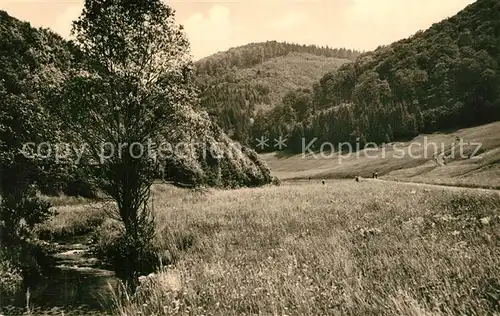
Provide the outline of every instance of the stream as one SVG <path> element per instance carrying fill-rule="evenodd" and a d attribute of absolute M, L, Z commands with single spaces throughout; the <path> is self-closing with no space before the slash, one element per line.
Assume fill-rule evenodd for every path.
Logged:
<path fill-rule="evenodd" d="M 100 268 L 98 259 L 89 256 L 90 242 L 90 236 L 78 236 L 66 242 L 53 243 L 56 249 L 52 256 L 56 263 L 51 274 L 40 280 L 29 290 L 29 302 L 32 309 L 31 314 L 27 313 L 26 303 L 28 295 L 24 293 L 18 300 L 15 307 L 1 307 L 0 316 L 17 315 L 108 315 L 111 308 L 111 287 L 116 288 L 118 281 L 114 276 L 114 272 Z"/>

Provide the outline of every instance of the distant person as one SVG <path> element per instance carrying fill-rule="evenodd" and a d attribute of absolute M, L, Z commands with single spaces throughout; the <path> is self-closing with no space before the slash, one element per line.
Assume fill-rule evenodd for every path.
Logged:
<path fill-rule="evenodd" d="M 360 181 L 359 176 L 356 176 L 355 179 L 356 182 L 359 182 Z"/>
<path fill-rule="evenodd" d="M 309 177 L 308 180 L 311 181 L 311 177 Z"/>
<path fill-rule="evenodd" d="M 374 173 L 375 179 L 378 179 L 378 173 L 376 172 Z"/>
<path fill-rule="evenodd" d="M 322 184 L 325 185 L 325 181 L 323 180 L 322 179 Z"/>

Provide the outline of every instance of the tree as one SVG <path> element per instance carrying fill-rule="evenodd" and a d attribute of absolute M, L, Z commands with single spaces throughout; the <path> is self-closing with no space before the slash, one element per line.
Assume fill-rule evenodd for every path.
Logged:
<path fill-rule="evenodd" d="M 141 0 L 132 2 L 125 0 L 86 0 L 83 12 L 73 24 L 73 33 L 76 37 L 76 43 L 85 58 L 82 68 L 70 74 L 62 85 L 51 91 L 53 113 L 58 114 L 68 130 L 73 130 L 86 146 L 98 187 L 116 202 L 119 218 L 124 224 L 123 247 L 123 258 L 118 258 L 122 266 L 126 262 L 126 267 L 116 273 L 129 285 L 131 291 L 135 290 L 139 274 L 147 272 L 143 262 L 150 260 L 152 240 L 154 236 L 154 218 L 149 204 L 150 189 L 161 161 L 155 158 L 155 145 L 162 143 L 162 137 L 168 130 L 167 122 L 174 120 L 176 112 L 181 111 L 184 105 L 194 102 L 195 90 L 190 83 L 193 69 L 189 53 L 189 44 L 181 27 L 175 24 L 174 11 L 160 0 Z"/>
<path fill-rule="evenodd" d="M 302 141 L 304 140 L 305 134 L 303 125 L 301 122 L 297 123 L 296 123 L 291 133 L 289 141 L 289 150 L 294 153 L 300 153 L 302 150 Z"/>
<path fill-rule="evenodd" d="M 394 138 L 394 136 L 392 128 L 390 124 L 388 124 L 387 129 L 387 131 L 385 135 L 385 141 L 388 143 L 392 142 Z"/>
<path fill-rule="evenodd" d="M 312 97 L 310 89 L 296 89 L 298 90 L 293 90 L 287 93 L 284 97 L 282 103 L 291 107 L 292 107 L 297 115 L 297 120 L 302 120 L 306 118 L 307 114 L 311 109 L 312 105 Z"/>

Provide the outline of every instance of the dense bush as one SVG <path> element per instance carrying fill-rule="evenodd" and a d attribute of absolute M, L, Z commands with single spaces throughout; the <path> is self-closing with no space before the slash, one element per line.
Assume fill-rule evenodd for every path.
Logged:
<path fill-rule="evenodd" d="M 82 168 L 77 168 L 77 166 L 73 166 L 72 168 L 62 168 L 59 166 L 53 166 L 46 172 L 41 173 L 37 180 L 37 186 L 41 193 L 45 195 L 52 196 L 64 195 L 68 196 L 90 198 L 96 198 L 98 195 L 98 190 L 95 185 L 91 182 L 87 172 Z"/>
<path fill-rule="evenodd" d="M 9 260 L 8 260 L 4 250 L 0 248 L 0 297 L 3 299 L 9 298 L 15 296 L 21 289 L 23 280 L 22 276 L 21 271 L 18 267 Z"/>
<path fill-rule="evenodd" d="M 22 291 L 29 287 L 43 275 L 47 273 L 54 262 L 48 254 L 50 250 L 47 245 L 33 240 L 24 240 L 17 242 L 16 247 L 10 247 L 0 246 L 0 299 L 12 299 Z"/>
<path fill-rule="evenodd" d="M 266 163 L 259 157 L 255 151 L 232 141 L 217 125 L 211 122 L 205 113 L 198 113 L 190 109 L 178 113 L 180 117 L 171 121 L 172 129 L 176 131 L 165 136 L 166 141 L 172 145 L 172 149 L 165 158 L 164 165 L 164 179 L 196 187 L 202 186 L 227 188 L 244 187 L 255 187 L 271 183 L 270 170 Z M 185 128 L 182 126 L 190 126 Z"/>
<path fill-rule="evenodd" d="M 14 173 L 7 183 L 17 181 L 21 182 L 25 180 L 23 176 L 30 176 L 29 182 L 39 184 L 41 189 L 51 193 L 70 192 L 75 183 L 71 183 L 71 172 L 65 172 L 63 167 L 52 160 L 54 151 L 43 163 L 40 159 L 24 159 L 20 153 L 24 145 L 30 142 L 38 143 L 45 142 L 56 144 L 64 139 L 55 122 L 48 114 L 45 107 L 45 90 L 63 78 L 70 68 L 75 65 L 78 54 L 74 46 L 58 35 L 48 30 L 32 28 L 29 23 L 21 21 L 9 16 L 6 12 L 0 10 L 0 172 L 7 172 L 12 168 L 8 165 L 15 161 L 21 165 L 23 173 Z M 28 147 L 33 150 L 32 154 L 42 154 L 32 147 Z M 40 168 L 33 168 L 35 164 L 39 167 L 44 164 L 45 169 Z"/>
<path fill-rule="evenodd" d="M 189 231 L 172 231 L 165 228 L 164 230 L 155 232 L 153 238 L 150 236 L 142 236 L 138 239 L 140 244 L 138 244 L 124 234 L 124 230 L 123 226 L 120 222 L 109 219 L 102 224 L 94 233 L 92 237 L 92 246 L 91 251 L 94 255 L 102 260 L 106 266 L 114 270 L 118 278 L 123 278 L 127 275 L 128 263 L 135 257 L 140 264 L 137 275 L 146 275 L 158 270 L 161 266 L 167 266 L 175 263 L 178 259 L 182 251 L 185 251 L 193 245 L 194 241 L 194 237 Z"/>

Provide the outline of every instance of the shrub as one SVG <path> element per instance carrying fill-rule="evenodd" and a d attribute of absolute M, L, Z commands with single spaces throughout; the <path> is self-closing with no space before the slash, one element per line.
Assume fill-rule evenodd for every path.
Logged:
<path fill-rule="evenodd" d="M 132 269 L 136 272 L 138 276 L 148 274 L 154 271 L 159 266 L 158 251 L 153 242 L 150 234 L 141 234 L 135 238 L 131 238 L 125 231 L 124 227 L 120 222 L 112 220 L 108 220 L 95 232 L 92 238 L 92 245 L 91 252 L 97 257 L 103 260 L 106 266 L 110 268 L 115 272 L 117 277 L 125 281 L 130 274 Z"/>
<path fill-rule="evenodd" d="M 193 245 L 194 241 L 193 235 L 189 232 L 184 232 L 172 231 L 165 229 L 161 232 L 155 234 L 153 239 L 150 239 L 146 236 L 140 236 L 140 246 L 132 241 L 126 234 L 123 226 L 119 221 L 108 219 L 95 231 L 92 237 L 92 242 L 91 251 L 95 256 L 103 261 L 107 267 L 112 268 L 118 278 L 123 279 L 127 274 L 129 268 L 128 266 L 132 259 L 138 262 L 137 276 L 146 275 L 158 270 L 162 266 L 167 266 L 175 263 L 178 259 L 182 251 L 185 251 Z"/>
<path fill-rule="evenodd" d="M 7 257 L 4 250 L 0 250 L 0 297 L 3 299 L 10 298 L 17 294 L 21 290 L 23 281 L 22 274 L 21 270 L 12 263 Z"/>
<path fill-rule="evenodd" d="M 14 246 L 22 239 L 29 238 L 32 232 L 34 225 L 44 222 L 51 214 L 49 210 L 50 204 L 36 197 L 36 192 L 34 187 L 30 186 L 29 187 L 20 189 L 14 188 L 10 191 L 4 190 L 4 196 L 0 201 L 0 239 L 4 242 Z"/>
<path fill-rule="evenodd" d="M 8 186 L 3 186 L 2 196 L 0 199 L 0 240 L 2 244 L 0 252 L 2 262 L 10 262 L 2 268 L 11 272 L 8 280 L 18 280 L 12 275 L 17 275 L 12 271 L 21 271 L 21 275 L 25 281 L 39 276 L 43 273 L 43 269 L 51 263 L 44 248 L 33 239 L 33 230 L 35 225 L 42 223 L 52 214 L 49 210 L 50 204 L 40 199 L 36 195 L 36 188 L 27 182 L 20 181 Z M 13 172 L 14 168 L 8 171 Z"/>
<path fill-rule="evenodd" d="M 98 198 L 98 189 L 90 180 L 89 173 L 96 171 L 92 169 L 75 166 L 64 167 L 56 166 L 48 166 L 38 174 L 36 182 L 38 188 L 42 194 L 49 196 L 57 196 L 63 194 L 67 196 L 77 197 L 94 198 Z"/>
<path fill-rule="evenodd" d="M 50 250 L 47 245 L 39 242 L 23 240 L 17 243 L 16 247 L 0 247 L 0 299 L 4 295 L 8 298 L 16 294 L 23 288 L 30 286 L 31 282 L 36 282 L 37 278 L 45 274 L 48 268 L 52 266 L 54 262 L 48 254 Z"/>

